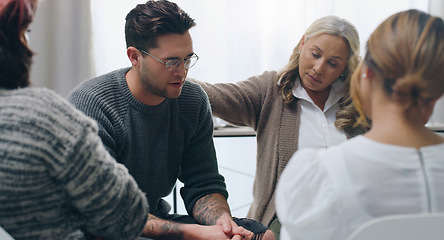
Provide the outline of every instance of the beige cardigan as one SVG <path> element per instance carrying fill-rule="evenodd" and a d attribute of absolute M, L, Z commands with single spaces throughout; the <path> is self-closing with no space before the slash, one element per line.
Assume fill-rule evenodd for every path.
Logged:
<path fill-rule="evenodd" d="M 277 71 L 270 71 L 258 76 L 254 76 L 244 81 L 236 83 L 223 83 L 211 84 L 192 80 L 201 85 L 208 94 L 212 109 L 213 114 L 222 119 L 235 125 L 252 127 L 256 131 L 257 137 L 257 155 L 256 170 L 253 188 L 253 201 L 248 213 L 247 217 L 257 220 L 268 226 L 274 218 L 276 212 L 275 207 L 275 193 L 277 182 L 284 168 L 291 157 L 298 148 L 298 141 L 300 121 L 300 104 L 298 99 L 289 104 L 284 103 L 278 92 L 278 86 L 276 82 L 278 75 Z"/>

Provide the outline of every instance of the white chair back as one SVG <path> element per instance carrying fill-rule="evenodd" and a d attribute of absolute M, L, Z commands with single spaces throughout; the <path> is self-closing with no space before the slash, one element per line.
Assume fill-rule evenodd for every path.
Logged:
<path fill-rule="evenodd" d="M 15 239 L 0 226 L 0 240 L 13 240 Z"/>
<path fill-rule="evenodd" d="M 416 240 L 420 239 L 429 240 L 440 240 L 444 239 L 444 214 L 410 214 L 389 216 L 373 219 L 362 225 L 351 234 L 348 240 L 395 240 L 399 239 L 406 240 Z"/>

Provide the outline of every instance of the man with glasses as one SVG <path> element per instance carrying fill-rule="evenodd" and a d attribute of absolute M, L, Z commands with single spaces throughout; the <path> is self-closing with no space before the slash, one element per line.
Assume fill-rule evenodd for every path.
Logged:
<path fill-rule="evenodd" d="M 130 11 L 126 18 L 125 34 L 127 46 L 127 55 L 132 65 L 130 68 L 120 69 L 89 80 L 82 83 L 68 95 L 68 100 L 98 122 L 100 135 L 104 144 L 117 161 L 124 164 L 148 198 L 150 213 L 142 236 L 157 239 L 260 239 L 266 229 L 262 224 L 244 219 L 233 219 L 226 200 L 228 196 L 223 176 L 219 175 L 213 140 L 213 124 L 208 98 L 201 87 L 185 80 L 189 69 L 200 59 L 194 52 L 189 29 L 195 25 L 194 20 L 175 4 L 167 1 L 149 1 L 144 4 L 140 4 Z M 173 189 L 178 178 L 185 185 L 180 190 L 188 215 L 169 214 L 171 207 L 163 198 L 169 195 Z M 256 233 L 255 235 L 238 224 Z"/>

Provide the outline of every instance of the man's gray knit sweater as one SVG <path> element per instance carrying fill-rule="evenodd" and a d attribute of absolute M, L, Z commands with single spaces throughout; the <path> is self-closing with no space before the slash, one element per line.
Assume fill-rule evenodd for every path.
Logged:
<path fill-rule="evenodd" d="M 64 99 L 51 91 L 43 89 L 25 88 L 17 90 L 0 90 L 0 225 L 16 239 L 64 239 L 81 229 L 108 239 L 135 239 L 141 232 L 146 222 L 148 211 L 147 200 L 125 167 L 114 160 L 106 150 L 98 137 L 96 123 L 75 108 Z"/>
<path fill-rule="evenodd" d="M 213 141 L 213 123 L 207 95 L 199 85 L 187 81 L 183 87 L 180 97 L 176 99 L 165 99 L 159 106 L 147 106 L 136 100 L 130 91 L 124 77 L 130 68 L 124 68 L 84 82 L 70 93 L 67 99 L 78 108 L 97 121 L 99 125 L 99 134 L 108 150 L 119 162 L 125 165 L 147 197 L 152 213 L 161 216 L 169 210 L 162 198 L 170 194 L 178 178 L 184 183 L 181 193 L 187 211 L 191 215 L 195 202 L 205 195 L 212 193 L 220 193 L 227 197 L 227 193 L 223 177 L 219 174 Z"/>

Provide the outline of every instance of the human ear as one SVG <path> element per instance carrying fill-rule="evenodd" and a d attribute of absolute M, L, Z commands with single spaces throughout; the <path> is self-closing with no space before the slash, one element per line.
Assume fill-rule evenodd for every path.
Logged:
<path fill-rule="evenodd" d="M 363 64 L 361 71 L 361 80 L 364 79 L 371 79 L 375 76 L 375 72 L 371 69 L 365 64 Z"/>
<path fill-rule="evenodd" d="M 128 58 L 130 61 L 133 67 L 137 67 L 139 66 L 139 62 L 141 57 L 140 53 L 138 49 L 134 47 L 128 47 L 127 50 L 127 54 Z"/>
<path fill-rule="evenodd" d="M 303 35 L 299 43 L 299 49 L 298 50 L 300 54 L 304 46 L 305 42 L 305 35 Z"/>

